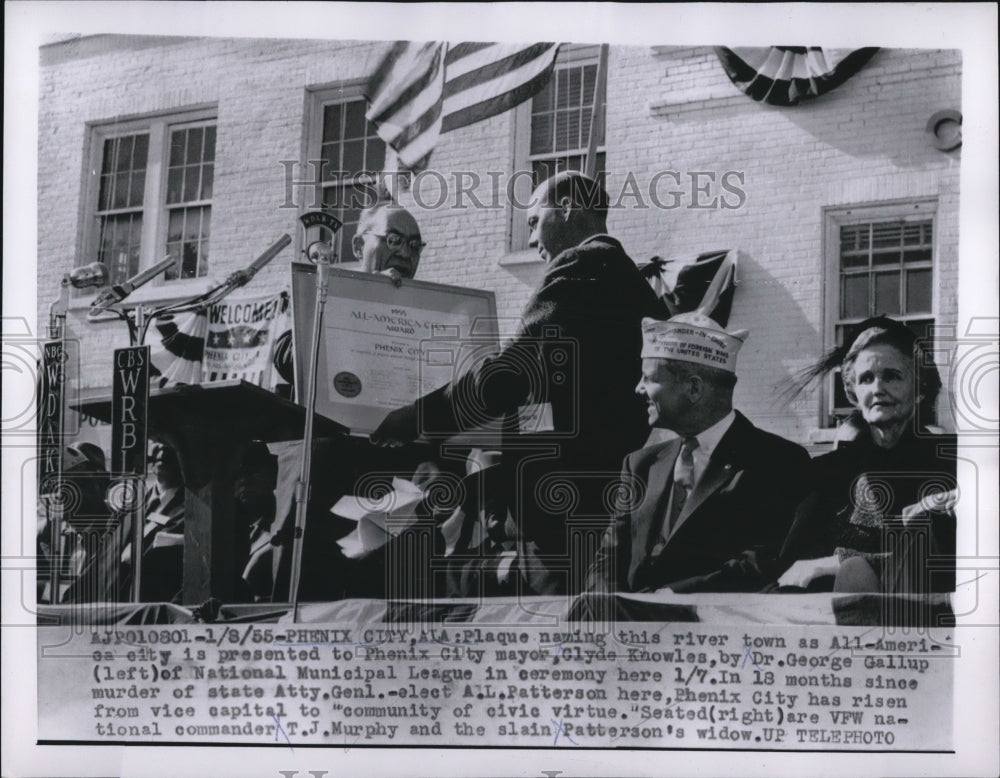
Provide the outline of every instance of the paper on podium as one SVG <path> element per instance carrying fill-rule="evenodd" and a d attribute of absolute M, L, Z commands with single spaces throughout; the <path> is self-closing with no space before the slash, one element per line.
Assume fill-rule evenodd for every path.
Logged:
<path fill-rule="evenodd" d="M 424 497 L 423 491 L 410 481 L 395 476 L 392 481 L 392 491 L 379 498 L 377 503 L 370 498 L 348 495 L 341 498 L 331 509 L 331 513 L 358 522 L 357 528 L 337 542 L 348 558 L 360 558 L 383 546 L 389 539 L 416 522 L 415 510 Z"/>

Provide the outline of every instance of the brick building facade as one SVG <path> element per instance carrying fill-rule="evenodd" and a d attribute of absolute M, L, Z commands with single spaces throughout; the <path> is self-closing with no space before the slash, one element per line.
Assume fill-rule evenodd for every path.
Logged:
<path fill-rule="evenodd" d="M 848 82 L 818 99 L 785 109 L 755 102 L 731 85 L 712 47 L 610 47 L 603 161 L 613 205 L 608 227 L 639 263 L 653 256 L 688 257 L 713 249 L 739 249 L 739 281 L 729 325 L 752 332 L 740 358 L 736 403 L 757 425 L 803 443 L 828 440 L 835 401 L 828 386 L 786 402 L 779 395 L 787 380 L 832 345 L 837 326 L 876 312 L 907 314 L 919 325 L 953 326 L 957 319 L 959 171 L 960 149 L 936 148 L 927 120 L 940 111 L 961 111 L 961 54 L 956 51 L 882 49 Z M 286 286 L 289 262 L 304 247 L 297 217 L 315 204 L 311 160 L 340 153 L 380 161 L 378 142 L 355 122 L 363 84 L 386 49 L 385 43 L 99 35 L 64 40 L 42 47 L 38 161 L 38 298 L 40 331 L 64 273 L 97 259 L 110 222 L 132 235 L 109 247 L 131 270 L 163 258 L 178 221 L 185 258 L 175 280 L 151 283 L 133 298 L 150 302 L 190 297 L 249 262 L 286 231 L 295 242 L 262 272 L 247 292 Z M 526 179 L 515 174 L 545 163 L 545 151 L 567 154 L 587 141 L 576 126 L 589 120 L 597 47 L 565 47 L 560 60 L 559 101 L 549 113 L 537 102 L 441 137 L 430 166 L 399 199 L 416 213 L 426 243 L 420 279 L 492 290 L 502 319 L 514 320 L 544 269 L 539 257 L 524 246 L 523 212 L 510 204 L 506 189 L 523 194 Z M 128 343 L 123 324 L 86 322 L 90 289 L 71 303 L 68 331 L 81 341 L 81 391 L 107 391 L 111 349 Z M 947 374 L 938 408 L 940 426 L 951 428 Z M 184 160 L 169 154 L 180 132 L 188 145 Z"/>

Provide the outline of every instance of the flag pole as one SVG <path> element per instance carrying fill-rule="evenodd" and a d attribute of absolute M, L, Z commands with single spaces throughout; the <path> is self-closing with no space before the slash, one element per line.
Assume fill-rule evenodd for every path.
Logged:
<path fill-rule="evenodd" d="M 607 75 L 609 44 L 601 44 L 596 79 L 594 102 L 592 108 L 584 172 L 589 178 L 594 178 L 596 171 L 597 141 L 602 129 L 607 86 Z"/>

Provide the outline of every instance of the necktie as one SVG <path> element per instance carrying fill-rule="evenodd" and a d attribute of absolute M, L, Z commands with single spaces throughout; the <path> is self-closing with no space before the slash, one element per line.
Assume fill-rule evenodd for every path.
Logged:
<path fill-rule="evenodd" d="M 660 536 L 652 552 L 653 556 L 657 556 L 663 549 L 681 513 L 694 485 L 694 463 L 693 452 L 698 446 L 697 438 L 691 437 L 682 439 L 681 449 L 674 467 L 674 481 L 668 514 L 663 524 Z"/>

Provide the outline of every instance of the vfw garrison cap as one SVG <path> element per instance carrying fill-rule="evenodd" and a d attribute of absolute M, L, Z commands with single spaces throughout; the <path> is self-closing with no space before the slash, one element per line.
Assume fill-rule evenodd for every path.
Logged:
<path fill-rule="evenodd" d="M 645 317 L 642 322 L 643 340 L 642 357 L 668 359 L 691 362 L 735 373 L 737 355 L 749 333 L 745 330 L 728 332 L 707 316 L 699 312 L 678 314 L 667 321 Z"/>

